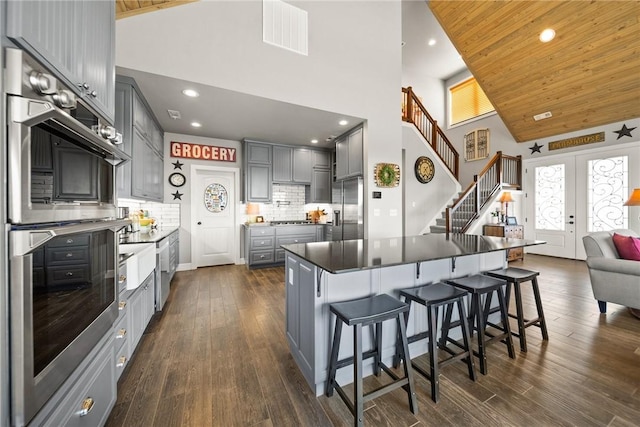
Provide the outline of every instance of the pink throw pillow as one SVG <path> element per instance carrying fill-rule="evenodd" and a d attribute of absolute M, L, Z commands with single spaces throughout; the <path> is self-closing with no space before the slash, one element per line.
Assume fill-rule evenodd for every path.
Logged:
<path fill-rule="evenodd" d="M 613 241 L 618 253 L 622 259 L 640 261 L 640 239 L 629 236 L 625 236 L 614 233 L 613 237 Z"/>

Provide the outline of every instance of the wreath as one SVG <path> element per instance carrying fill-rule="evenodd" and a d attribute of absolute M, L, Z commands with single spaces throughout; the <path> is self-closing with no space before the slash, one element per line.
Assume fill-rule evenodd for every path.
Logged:
<path fill-rule="evenodd" d="M 388 163 L 383 163 L 376 165 L 375 173 L 376 181 L 377 186 L 382 187 L 396 187 L 399 183 L 399 166 L 394 164 Z"/>

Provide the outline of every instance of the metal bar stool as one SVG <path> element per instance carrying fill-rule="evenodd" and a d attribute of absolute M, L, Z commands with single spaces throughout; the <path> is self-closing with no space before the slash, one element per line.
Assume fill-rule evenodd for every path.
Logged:
<path fill-rule="evenodd" d="M 409 305 L 402 302 L 386 294 L 350 301 L 330 304 L 330 311 L 337 316 L 329 366 L 329 375 L 327 381 L 325 396 L 331 397 L 335 388 L 340 396 L 354 416 L 354 425 L 363 426 L 363 403 L 401 387 L 407 392 L 411 412 L 417 414 L 417 403 L 414 390 L 414 385 L 403 314 L 409 311 Z M 404 363 L 404 377 L 400 378 L 383 363 L 381 355 L 382 345 L 382 321 L 395 319 L 398 326 L 399 340 L 401 344 L 400 355 Z M 377 377 L 383 369 L 394 381 L 363 395 L 363 361 L 374 357 L 374 372 Z M 342 388 L 335 379 L 337 369 L 347 366 L 354 364 L 354 398 L 352 403 Z M 338 360 L 340 342 L 343 323 L 354 328 L 354 356 Z M 365 352 L 362 349 L 362 326 L 375 325 L 374 348 Z"/>
<path fill-rule="evenodd" d="M 510 317 L 517 319 L 518 327 L 518 333 L 511 334 L 519 338 L 521 351 L 527 353 L 527 347 L 525 329 L 530 326 L 536 326 L 541 329 L 543 340 L 548 341 L 548 333 L 541 300 L 537 279 L 539 272 L 535 271 L 518 268 L 507 268 L 505 269 L 494 270 L 484 273 L 490 276 L 506 281 L 508 283 L 506 292 L 507 310 L 509 307 L 511 288 L 512 284 L 515 292 L 516 311 L 516 315 L 508 313 Z M 533 319 L 529 320 L 524 317 L 520 283 L 531 281 L 533 293 L 537 310 L 537 317 Z"/>
<path fill-rule="evenodd" d="M 481 374 L 487 374 L 487 368 L 486 347 L 491 344 L 502 341 L 507 347 L 509 358 L 515 358 L 512 335 L 509 326 L 507 309 L 502 286 L 507 285 L 504 281 L 483 275 L 473 275 L 448 281 L 446 282 L 471 294 L 471 307 L 469 315 L 472 335 L 475 328 L 478 333 L 478 351 L 473 353 L 479 358 Z M 491 312 L 491 302 L 494 292 L 498 296 L 501 324 L 490 323 L 488 319 Z M 458 322 L 450 323 L 450 318 L 445 317 L 443 324 L 443 335 L 448 334 L 447 329 Z M 486 331 L 488 325 L 500 331 L 496 336 Z M 481 301 L 484 295 L 484 307 Z"/>
<path fill-rule="evenodd" d="M 468 324 L 464 301 L 464 297 L 467 292 L 444 283 L 437 283 L 415 288 L 404 289 L 400 291 L 400 298 L 410 305 L 414 302 L 425 306 L 427 310 L 428 330 L 408 337 L 407 338 L 409 344 L 424 339 L 428 339 L 430 373 L 413 363 L 412 368 L 423 375 L 431 384 L 431 397 L 434 402 L 438 402 L 439 392 L 439 369 L 453 362 L 465 358 L 470 378 L 475 381 L 476 377 Z M 438 345 L 437 338 L 437 323 L 439 307 L 443 306 L 446 310 L 446 316 L 450 319 L 455 304 L 457 304 L 462 334 L 462 344 L 449 337 L 448 333 L 450 326 L 447 330 L 447 335 L 442 335 Z M 438 354 L 438 348 L 449 353 L 450 357 L 439 361 Z M 456 352 L 446 346 L 449 341 L 463 350 Z M 398 367 L 399 361 L 399 356 L 395 356 L 394 367 Z M 409 318 L 408 310 L 405 314 L 405 323 Z"/>

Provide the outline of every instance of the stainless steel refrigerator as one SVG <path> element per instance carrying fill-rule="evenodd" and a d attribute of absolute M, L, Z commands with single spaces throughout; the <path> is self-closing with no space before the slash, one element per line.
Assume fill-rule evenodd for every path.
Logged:
<path fill-rule="evenodd" d="M 364 217 L 363 213 L 364 197 L 363 181 L 362 177 L 356 177 L 334 182 L 332 188 L 332 198 L 333 224 L 331 232 L 331 240 L 339 240 L 360 239 L 364 238 Z"/>

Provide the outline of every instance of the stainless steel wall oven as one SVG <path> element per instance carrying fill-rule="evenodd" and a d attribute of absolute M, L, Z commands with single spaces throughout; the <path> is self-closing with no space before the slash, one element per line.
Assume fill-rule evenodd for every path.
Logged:
<path fill-rule="evenodd" d="M 6 65 L 7 163 L 8 185 L 9 271 L 11 383 L 11 416 L 13 425 L 26 425 L 69 377 L 111 327 L 117 316 L 117 232 L 131 222 L 127 220 L 116 220 L 115 166 L 130 158 L 116 147 L 117 135 L 113 129 L 36 61 L 19 49 L 6 48 L 5 53 Z"/>

